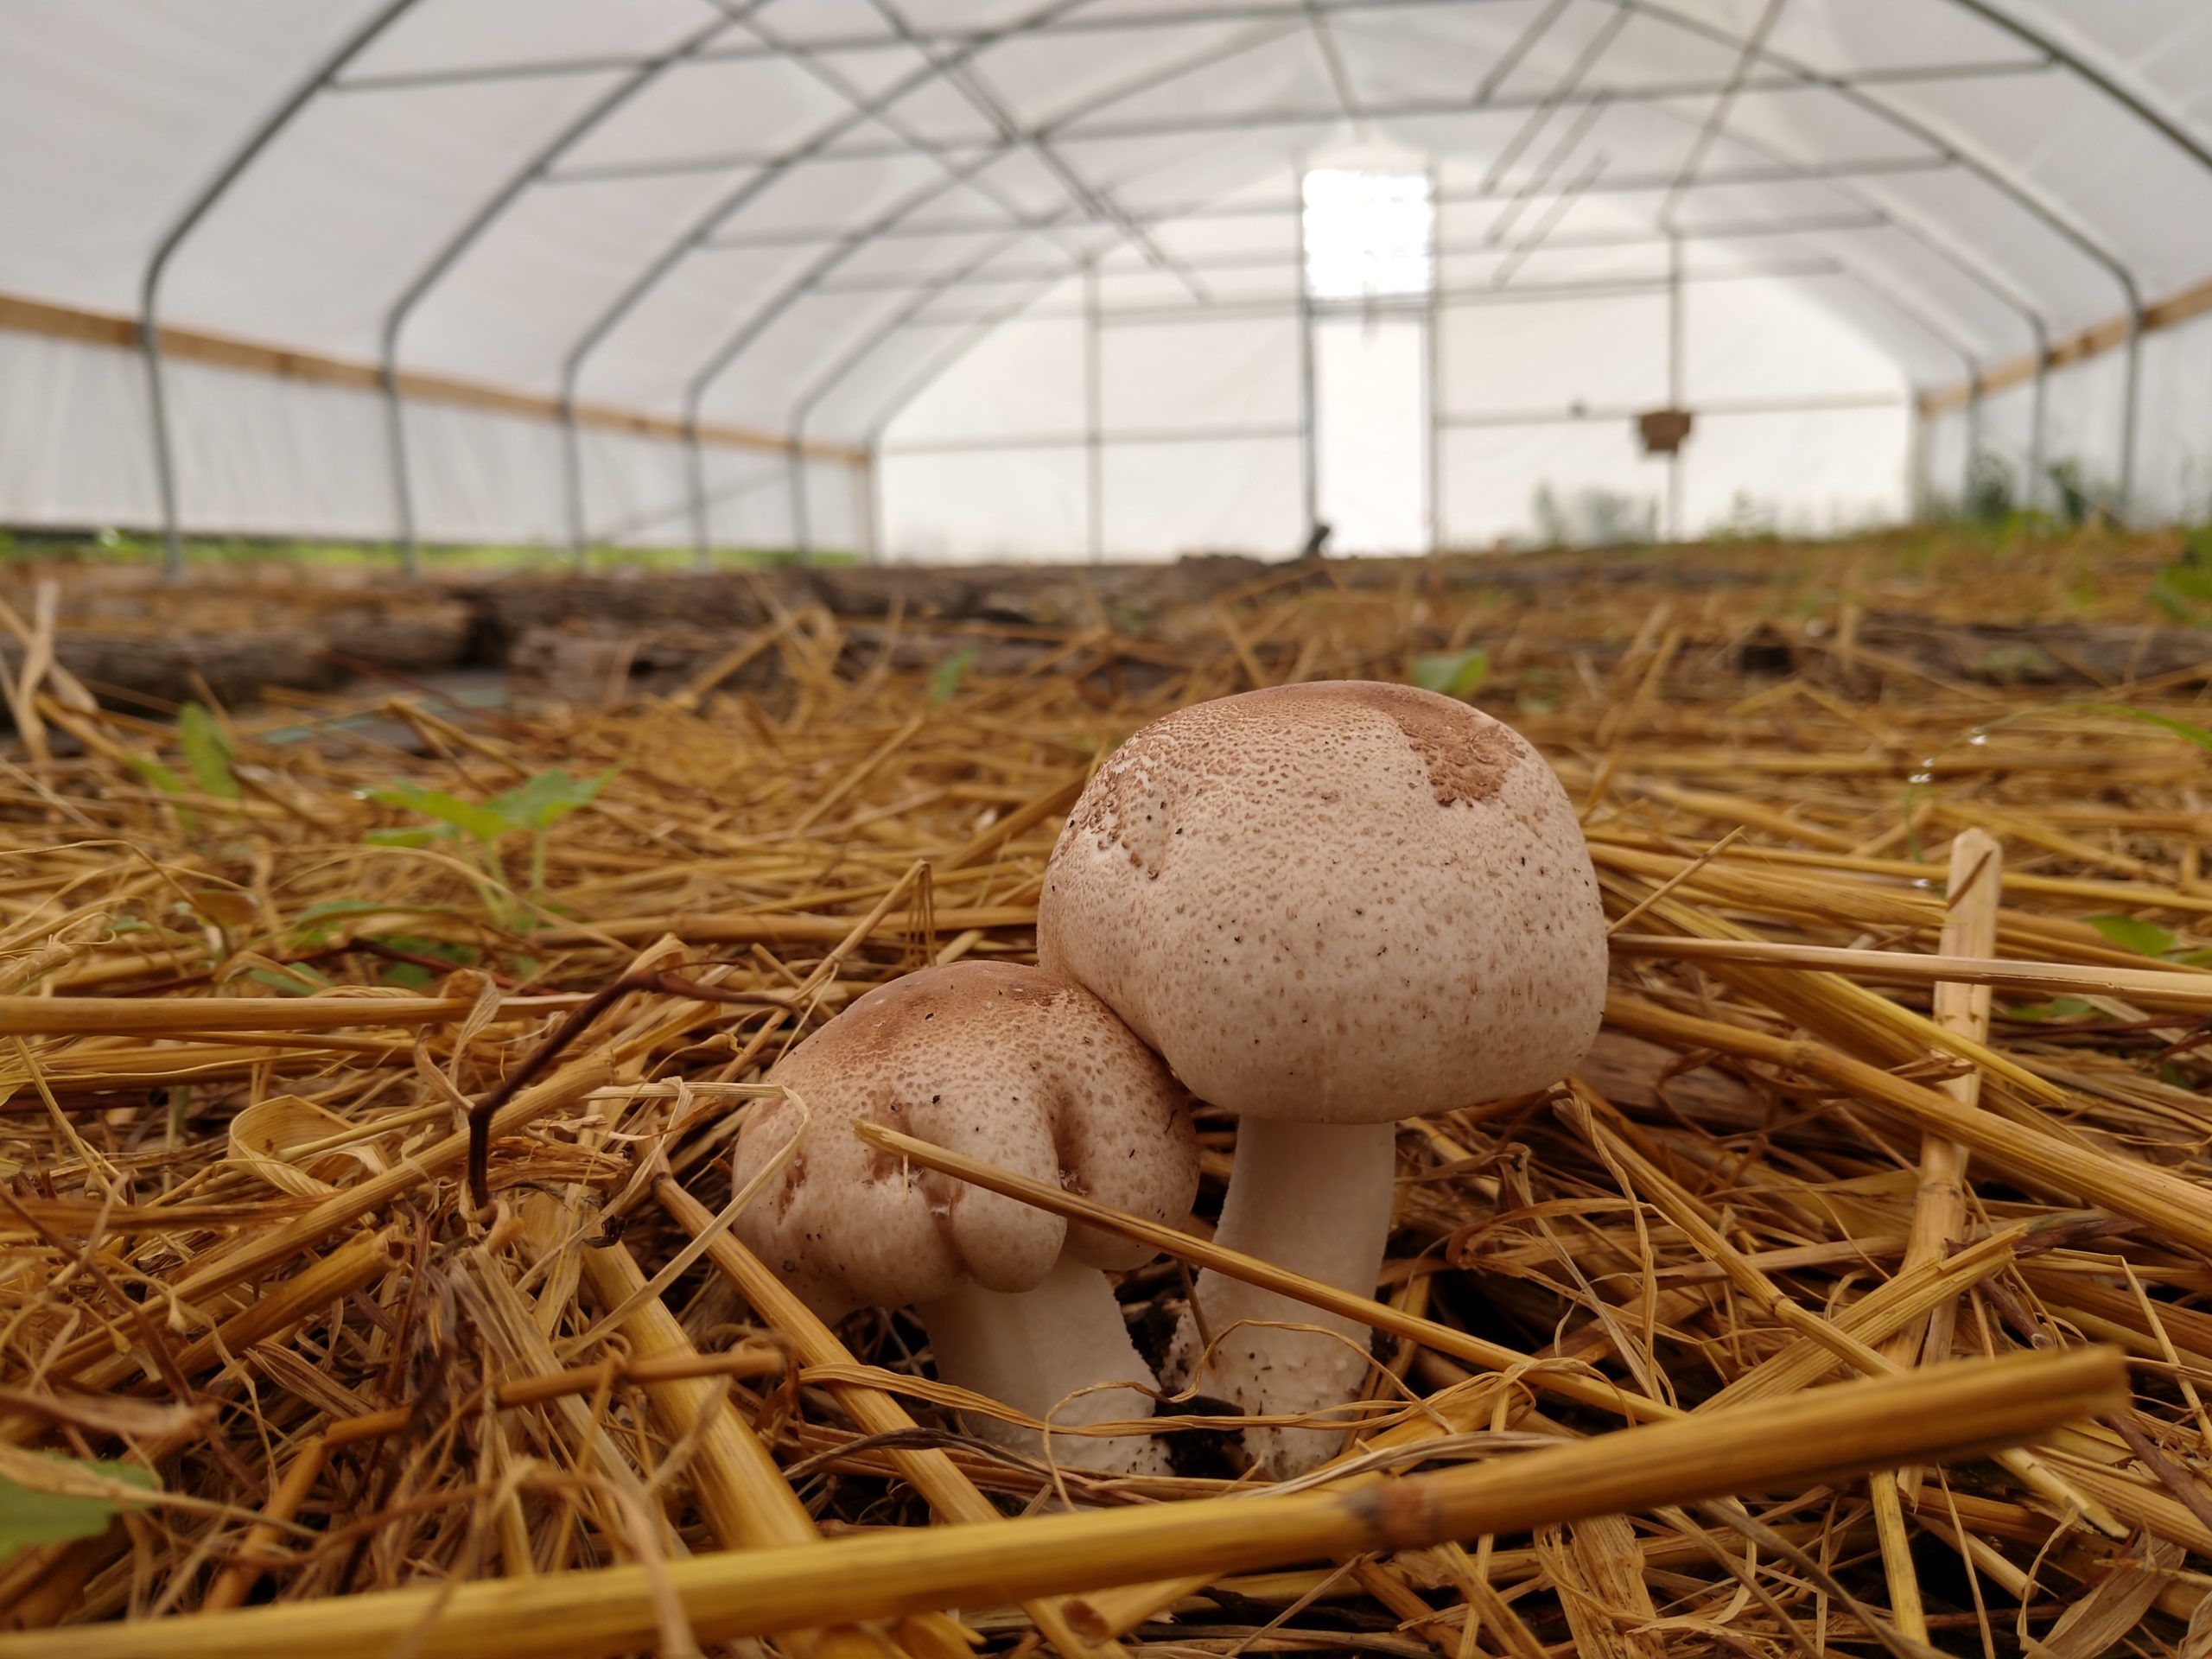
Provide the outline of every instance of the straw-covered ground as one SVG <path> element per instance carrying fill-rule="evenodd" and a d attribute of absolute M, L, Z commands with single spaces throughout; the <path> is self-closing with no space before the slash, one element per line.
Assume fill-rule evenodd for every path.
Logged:
<path fill-rule="evenodd" d="M 781 1606 L 783 1653 L 1071 1649 L 1180 1654 L 2212 1653 L 2212 1188 L 2204 1182 L 2212 891 L 2202 869 L 2212 658 L 2145 677 L 2120 631 L 2177 623 L 2143 601 L 2176 545 L 2096 539 L 2014 548 L 1715 551 L 1698 581 L 1658 560 L 1511 588 L 1452 565 L 1289 567 L 1135 631 L 1108 606 L 1065 627 L 840 619 L 783 602 L 668 695 L 638 699 L 620 678 L 493 714 L 386 687 L 162 721 L 100 709 L 22 617 L 15 747 L 0 764 L 0 1654 L 755 1651 L 746 1609 Z M 1500 1466 L 1685 1419 L 1717 1458 L 1769 1463 L 1714 1498 L 1437 1542 L 1384 1505 L 1372 1539 L 1249 1554 L 1250 1530 L 1205 1509 L 1165 1560 L 1110 1527 L 1249 1485 L 1205 1401 L 1173 1408 L 1174 1477 L 1111 1481 L 1026 1464 L 965 1434 L 906 1315 L 814 1323 L 734 1240 L 728 1148 L 777 1054 L 863 990 L 931 961 L 1028 958 L 1043 864 L 1089 770 L 1150 717 L 1249 686 L 1327 677 L 1417 681 L 1474 697 L 1541 747 L 1580 807 L 1615 931 L 1608 1028 L 1572 1086 L 1404 1126 L 1397 1215 L 1363 1445 L 1328 1473 L 1372 1494 L 1424 1468 Z M 1826 1481 L 1777 1409 L 1857 1372 L 2103 1343 L 2125 1350 L 2134 1393 L 2015 1452 Z M 854 1534 L 893 1541 L 944 1593 L 893 1621 L 844 1626 L 897 1572 L 714 1587 L 700 1563 Z M 1181 1243 L 1119 1286 L 1140 1344 L 1160 1351 L 1218 1206 L 1235 1131 L 1200 1103 L 1205 1184 Z M 1033 1513 L 1075 1503 L 1100 1528 L 1082 1568 L 1001 1582 L 969 1542 L 987 1523 L 1010 1561 Z M 1874 637 L 1872 617 L 2078 626 L 1967 664 Z M 467 1182 L 470 1112 L 495 1111 L 484 1211 Z M 1927 1425 L 1930 1445 L 1971 1446 L 1978 1406 L 1961 1395 Z"/>

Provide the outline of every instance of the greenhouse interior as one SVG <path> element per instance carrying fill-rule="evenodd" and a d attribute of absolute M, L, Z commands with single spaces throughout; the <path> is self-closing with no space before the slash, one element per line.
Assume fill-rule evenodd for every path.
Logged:
<path fill-rule="evenodd" d="M 2212 6 L 2177 0 L 0 0 L 0 1659 L 1104 1659 L 2212 1656 Z"/>

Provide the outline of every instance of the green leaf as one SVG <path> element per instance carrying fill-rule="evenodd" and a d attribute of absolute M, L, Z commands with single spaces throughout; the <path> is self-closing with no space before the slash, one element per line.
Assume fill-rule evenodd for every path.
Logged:
<path fill-rule="evenodd" d="M 196 701 L 186 702 L 179 715 L 180 739 L 190 772 L 204 794 L 226 799 L 240 798 L 244 791 L 229 767 L 233 751 L 229 738 L 208 710 Z"/>
<path fill-rule="evenodd" d="M 425 990 L 433 983 L 434 976 L 431 971 L 421 964 L 410 962 L 397 962 L 385 964 L 381 976 L 386 982 L 412 990 Z"/>
<path fill-rule="evenodd" d="M 406 781 L 386 788 L 368 791 L 368 798 L 379 804 L 416 811 L 478 840 L 489 842 L 514 825 L 495 807 L 469 803 L 444 791 L 426 790 Z"/>
<path fill-rule="evenodd" d="M 612 768 L 592 778 L 573 779 L 562 768 L 555 768 L 530 779 L 527 782 L 485 803 L 486 810 L 498 813 L 511 829 L 542 831 L 595 798 L 620 768 Z"/>
<path fill-rule="evenodd" d="M 2089 1002 L 2077 997 L 2060 996 L 2046 1003 L 2028 1005 L 2007 1010 L 2008 1017 L 2018 1020 L 2041 1021 L 2071 1020 L 2094 1014 L 2096 1011 Z"/>
<path fill-rule="evenodd" d="M 2179 965 L 2193 967 L 2212 967 L 2212 947 L 2204 947 L 2176 953 L 2169 959 Z"/>
<path fill-rule="evenodd" d="M 934 704 L 944 704 L 950 702 L 958 691 L 963 677 L 976 658 L 976 650 L 971 646 L 963 648 L 938 664 L 931 676 L 930 698 Z"/>
<path fill-rule="evenodd" d="M 37 1490 L 0 1477 L 0 1558 L 10 1557 L 25 1548 L 99 1536 L 105 1529 L 121 1505 L 109 1498 L 55 1493 Z M 152 1473 L 136 1465 L 110 1461 L 78 1464 L 85 1471 L 145 1490 L 156 1489 Z M 48 1453 L 57 1464 L 73 1461 Z"/>
<path fill-rule="evenodd" d="M 433 841 L 450 833 L 448 829 L 429 828 L 374 830 L 365 832 L 361 839 L 368 845 L 400 848 L 419 848 L 429 845 Z"/>
<path fill-rule="evenodd" d="M 333 988 L 333 983 L 327 976 L 303 964 L 284 964 L 276 968 L 256 968 L 249 970 L 246 977 L 285 995 L 306 995 Z"/>
<path fill-rule="evenodd" d="M 1412 664 L 1412 679 L 1421 688 L 1462 701 L 1473 696 L 1486 680 L 1490 662 L 1487 652 L 1478 646 L 1455 652 L 1415 656 Z"/>
<path fill-rule="evenodd" d="M 395 949 L 405 950 L 419 956 L 433 957 L 461 966 L 472 965 L 480 960 L 481 952 L 476 946 L 464 943 L 407 935 L 391 935 L 384 938 L 381 942 Z"/>
<path fill-rule="evenodd" d="M 2176 937 L 2168 930 L 2158 925 L 2120 914 L 2092 915 L 2083 918 L 2108 942 L 2145 957 L 2160 957 L 2177 947 Z"/>

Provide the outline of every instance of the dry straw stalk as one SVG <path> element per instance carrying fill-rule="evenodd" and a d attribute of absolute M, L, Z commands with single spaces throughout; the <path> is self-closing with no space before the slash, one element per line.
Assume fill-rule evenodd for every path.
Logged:
<path fill-rule="evenodd" d="M 693 1629 L 709 1641 L 806 1628 L 830 1619 L 881 1619 L 961 1605 L 1090 1590 L 1199 1566 L 1217 1574 L 1262 1569 L 1318 1556 L 1404 1549 L 1662 1506 L 1755 1485 L 1833 1479 L 1916 1459 L 1958 1458 L 2033 1439 L 2070 1420 L 2110 1411 L 2126 1399 L 2126 1372 L 2116 1351 L 2088 1349 L 1955 1365 L 1790 1396 L 1712 1419 L 1653 1425 L 1471 1467 L 1367 1488 L 1040 1518 L 1003 1529 L 958 1529 L 722 1554 L 670 1565 L 665 1573 Z M 646 1575 L 632 1567 L 545 1580 L 353 1597 L 341 1609 L 309 1606 L 247 1611 L 160 1624 L 0 1640 L 10 1659 L 266 1659 L 313 1650 L 329 1659 L 374 1659 L 403 1642 L 428 1659 L 585 1659 L 650 1645 L 657 1629 Z"/>

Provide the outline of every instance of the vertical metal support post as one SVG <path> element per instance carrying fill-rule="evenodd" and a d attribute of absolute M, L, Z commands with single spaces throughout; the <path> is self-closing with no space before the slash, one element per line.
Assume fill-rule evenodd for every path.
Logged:
<path fill-rule="evenodd" d="M 150 283 L 139 328 L 148 378 L 154 454 L 162 521 L 165 575 L 173 581 L 181 579 L 184 570 L 171 429 L 169 424 L 158 324 L 154 314 Z"/>
<path fill-rule="evenodd" d="M 1430 243 L 1431 270 L 1425 317 L 1425 345 L 1422 387 L 1427 440 L 1426 506 L 1428 528 L 1428 550 L 1432 556 L 1442 552 L 1446 544 L 1442 512 L 1443 486 L 1443 353 L 1442 335 L 1443 311 L 1438 297 L 1445 284 L 1445 251 L 1440 223 L 1441 185 L 1434 171 L 1428 175 L 1431 208 Z"/>
<path fill-rule="evenodd" d="M 812 550 L 804 455 L 800 440 L 795 435 L 787 448 L 791 520 L 794 550 L 802 562 L 809 558 Z"/>
<path fill-rule="evenodd" d="M 863 561 L 872 565 L 881 563 L 881 537 L 876 450 L 871 446 L 853 469 L 859 551 Z"/>
<path fill-rule="evenodd" d="M 1306 248 L 1303 172 L 1294 171 L 1294 223 L 1299 287 L 1299 319 L 1300 475 L 1306 528 L 1309 540 L 1319 524 L 1319 497 L 1315 345 L 1313 334 L 1314 318 Z"/>
<path fill-rule="evenodd" d="M 2050 351 L 2047 340 L 2038 340 L 2036 365 L 2031 383 L 2027 477 L 2020 502 L 2024 507 L 2035 508 L 2043 499 L 2046 486 L 2045 470 L 2048 378 Z"/>
<path fill-rule="evenodd" d="M 702 572 L 712 569 L 713 560 L 709 505 L 705 473 L 704 450 L 696 410 L 688 413 L 684 429 L 687 483 L 694 543 L 694 569 Z"/>
<path fill-rule="evenodd" d="M 267 116 L 247 140 L 231 154 L 217 173 L 159 239 L 141 277 L 138 330 L 149 387 L 149 414 L 162 520 L 166 572 L 172 580 L 182 574 L 180 513 L 173 442 L 160 338 L 159 299 L 163 275 L 181 245 L 253 162 L 343 69 L 416 1 L 386 0 Z"/>
<path fill-rule="evenodd" d="M 2131 306 L 2126 348 L 2119 467 L 2114 513 L 2123 524 L 2131 521 L 2133 512 L 2136 476 L 2144 316 L 2139 303 Z"/>
<path fill-rule="evenodd" d="M 406 446 L 404 405 L 396 370 L 387 358 L 379 376 L 385 406 L 391 454 L 394 505 L 404 575 L 410 581 L 421 575 L 421 553 Z"/>
<path fill-rule="evenodd" d="M 1095 259 L 1084 267 L 1084 285 L 1086 502 L 1086 551 L 1090 563 L 1103 562 L 1104 548 L 1103 397 L 1103 339 L 1098 272 Z"/>
<path fill-rule="evenodd" d="M 1927 405 L 1928 391 L 1916 386 L 1908 390 L 1911 413 L 1907 464 L 1908 516 L 1914 520 L 1925 519 L 1929 510 L 1930 419 Z"/>
<path fill-rule="evenodd" d="M 1669 259 L 1667 368 L 1668 400 L 1670 409 L 1682 409 L 1686 398 L 1684 336 L 1685 325 L 1682 239 L 1679 233 L 1669 232 Z M 1666 539 L 1681 541 L 1684 534 L 1684 456 L 1680 443 L 1668 459 L 1666 517 Z"/>
<path fill-rule="evenodd" d="M 561 401 L 559 413 L 563 442 L 565 500 L 569 541 L 572 561 L 580 570 L 588 561 L 585 500 L 580 435 L 572 399 L 564 394 Z"/>
<path fill-rule="evenodd" d="M 1970 378 L 1963 415 L 1964 430 L 1964 447 L 1960 505 L 1961 517 L 1971 516 L 1977 464 L 1981 446 L 1981 427 L 1983 386 L 1981 375 L 1978 367 Z"/>

